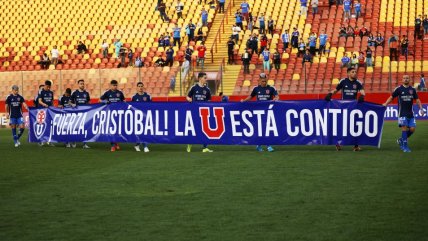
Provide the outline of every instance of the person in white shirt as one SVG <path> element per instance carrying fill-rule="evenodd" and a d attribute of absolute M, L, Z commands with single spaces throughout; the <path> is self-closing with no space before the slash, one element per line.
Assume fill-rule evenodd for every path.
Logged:
<path fill-rule="evenodd" d="M 235 39 L 235 42 L 238 42 L 239 38 L 239 34 L 241 31 L 241 29 L 238 25 L 237 27 L 235 23 L 232 28 L 232 39 Z"/>
<path fill-rule="evenodd" d="M 177 18 L 182 18 L 182 12 L 184 8 L 184 4 L 179 0 L 177 0 L 175 8 L 177 13 Z"/>
<path fill-rule="evenodd" d="M 58 63 L 59 53 L 59 49 L 58 51 L 56 44 L 51 51 L 51 57 L 52 63 L 55 67 Z"/>
<path fill-rule="evenodd" d="M 103 58 L 108 58 L 108 49 L 109 45 L 106 40 L 103 40 L 103 42 L 101 46 L 103 55 Z"/>

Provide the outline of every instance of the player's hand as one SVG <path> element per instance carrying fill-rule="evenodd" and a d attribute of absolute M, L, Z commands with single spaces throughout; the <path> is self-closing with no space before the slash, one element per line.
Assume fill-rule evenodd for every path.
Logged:
<path fill-rule="evenodd" d="M 332 93 L 328 93 L 325 98 L 326 101 L 331 101 L 332 95 Z"/>
<path fill-rule="evenodd" d="M 382 106 L 386 107 L 388 105 L 385 103 L 383 103 Z"/>
<path fill-rule="evenodd" d="M 365 96 L 364 95 L 360 95 L 358 99 L 358 103 L 360 103 L 364 102 L 364 98 Z"/>

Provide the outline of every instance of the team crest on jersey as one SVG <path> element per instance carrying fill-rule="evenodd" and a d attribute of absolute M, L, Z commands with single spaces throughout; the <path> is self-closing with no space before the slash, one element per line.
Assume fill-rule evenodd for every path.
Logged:
<path fill-rule="evenodd" d="M 267 90 L 265 91 L 267 95 L 268 94 L 270 93 L 270 90 Z"/>
<path fill-rule="evenodd" d="M 353 89 L 356 89 L 357 87 L 357 85 L 355 83 L 353 86 Z"/>
<path fill-rule="evenodd" d="M 146 101 L 147 99 L 147 97 L 143 97 L 143 101 Z"/>
<path fill-rule="evenodd" d="M 47 126 L 46 121 L 46 114 L 47 114 L 45 110 L 39 110 L 36 115 L 36 121 L 34 124 L 34 132 L 37 139 L 40 139 L 44 133 L 46 129 Z"/>
<path fill-rule="evenodd" d="M 83 94 L 83 98 L 86 98 L 86 94 Z"/>
<path fill-rule="evenodd" d="M 203 92 L 204 96 L 206 93 L 205 89 Z"/>
<path fill-rule="evenodd" d="M 17 97 L 17 101 L 20 101 L 20 97 Z"/>
<path fill-rule="evenodd" d="M 120 97 L 120 94 L 118 93 L 115 95 L 118 97 Z"/>
<path fill-rule="evenodd" d="M 413 95 L 413 90 L 409 90 L 409 94 L 412 95 Z"/>

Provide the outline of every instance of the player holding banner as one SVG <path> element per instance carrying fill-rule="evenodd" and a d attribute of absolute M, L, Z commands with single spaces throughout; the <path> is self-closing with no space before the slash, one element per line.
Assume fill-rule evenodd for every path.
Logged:
<path fill-rule="evenodd" d="M 22 96 L 18 94 L 20 88 L 16 85 L 12 85 L 12 94 L 9 95 L 6 100 L 6 104 L 5 108 L 7 113 L 5 118 L 10 118 L 9 126 L 10 125 L 11 126 L 13 138 L 15 146 L 15 147 L 19 147 L 20 144 L 19 139 L 22 135 L 24 132 L 25 128 L 25 124 L 24 119 L 22 113 L 22 105 L 28 111 L 28 107 L 25 102 L 23 97 Z M 17 133 L 17 129 L 18 125 L 20 129 L 18 135 Z"/>
<path fill-rule="evenodd" d="M 142 82 L 138 82 L 137 85 L 137 93 L 133 96 L 131 101 L 134 102 L 151 102 L 151 96 L 144 91 L 144 85 Z M 143 149 L 146 153 L 150 151 L 147 143 L 143 143 L 144 149 Z M 140 144 L 142 143 L 136 143 L 134 147 L 137 152 L 140 152 Z"/>
<path fill-rule="evenodd" d="M 326 101 L 330 101 L 333 95 L 337 93 L 337 92 L 341 90 L 342 92 L 342 100 L 356 100 L 359 91 L 361 95 L 358 99 L 358 102 L 364 102 L 364 100 L 365 92 L 362 84 L 357 78 L 357 73 L 356 69 L 351 67 L 347 69 L 347 71 L 348 77 L 341 80 L 340 81 L 335 90 L 330 91 L 325 98 Z M 361 151 L 361 149 L 358 144 L 359 143 L 355 143 L 353 150 L 354 151 Z M 340 143 L 336 143 L 336 150 L 339 151 L 342 149 Z"/>
<path fill-rule="evenodd" d="M 74 91 L 71 95 L 71 102 L 73 106 L 85 105 L 90 104 L 90 94 L 86 91 L 85 87 L 85 83 L 83 79 L 81 79 L 77 81 L 78 85 L 79 88 Z M 83 149 L 88 149 L 90 148 L 85 141 L 83 144 Z M 70 145 L 74 148 L 76 147 L 76 143 L 75 142 Z"/>
<path fill-rule="evenodd" d="M 408 146 L 408 138 L 415 132 L 416 124 L 413 111 L 413 101 L 415 100 L 423 115 L 424 114 L 424 110 L 420 100 L 417 94 L 416 89 L 410 86 L 410 77 L 407 75 L 403 75 L 403 84 L 395 89 L 390 97 L 386 101 L 386 102 L 382 105 L 386 107 L 394 98 L 398 97 L 398 108 L 399 112 L 398 117 L 398 124 L 402 131 L 402 137 L 397 139 L 397 144 L 399 144 L 402 151 L 405 152 L 412 152 Z"/>

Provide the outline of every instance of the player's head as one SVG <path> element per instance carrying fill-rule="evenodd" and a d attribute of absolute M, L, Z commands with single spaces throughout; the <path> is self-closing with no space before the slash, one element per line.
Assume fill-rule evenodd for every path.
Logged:
<path fill-rule="evenodd" d="M 207 74 L 204 72 L 199 72 L 198 75 L 198 81 L 200 85 L 205 85 L 207 81 Z"/>
<path fill-rule="evenodd" d="M 351 80 L 356 80 L 357 78 L 356 79 L 357 74 L 356 69 L 352 67 L 351 67 L 347 69 L 348 78 Z"/>
<path fill-rule="evenodd" d="M 13 85 L 12 87 L 12 91 L 13 95 L 17 95 L 19 91 L 19 87 L 17 85 Z"/>
<path fill-rule="evenodd" d="M 117 90 L 118 86 L 118 84 L 117 80 L 111 80 L 110 85 L 110 89 L 114 91 Z"/>
<path fill-rule="evenodd" d="M 267 75 L 264 73 L 260 73 L 259 78 L 260 76 L 259 83 L 262 87 L 266 87 L 267 85 Z"/>
<path fill-rule="evenodd" d="M 83 79 L 81 79 L 77 81 L 79 88 L 79 89 L 84 90 L 85 88 L 85 84 Z"/>
<path fill-rule="evenodd" d="M 144 86 L 143 82 L 138 82 L 137 85 L 137 92 L 141 93 L 144 92 Z"/>
<path fill-rule="evenodd" d="M 52 83 L 50 80 L 46 80 L 43 88 L 45 89 L 43 90 L 47 90 L 45 91 L 50 90 Z"/>
<path fill-rule="evenodd" d="M 70 88 L 66 88 L 65 92 L 64 93 L 65 96 L 70 96 L 71 94 L 71 89 Z"/>
<path fill-rule="evenodd" d="M 408 86 L 410 82 L 410 78 L 409 75 L 403 75 L 403 84 L 404 86 Z"/>

